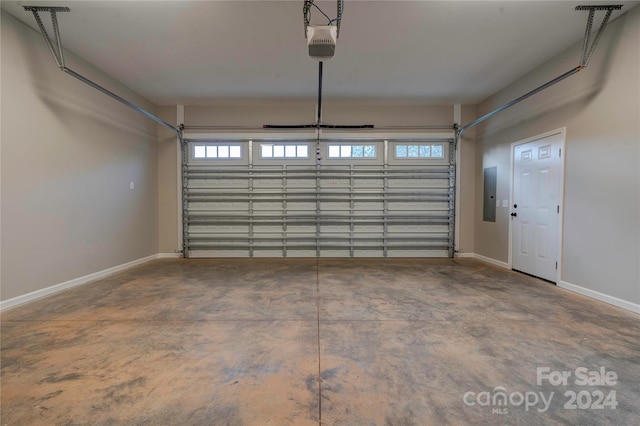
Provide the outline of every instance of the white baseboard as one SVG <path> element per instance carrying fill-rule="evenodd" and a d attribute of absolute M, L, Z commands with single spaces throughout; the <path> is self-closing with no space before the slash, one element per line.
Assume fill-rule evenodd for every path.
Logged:
<path fill-rule="evenodd" d="M 47 296 L 85 284 L 131 268 L 155 259 L 170 258 L 178 258 L 182 256 L 178 253 L 161 253 L 139 259 L 94 273 L 68 281 L 12 298 L 0 302 L 0 311 L 38 299 Z"/>
<path fill-rule="evenodd" d="M 78 278 L 6 300 L 0 302 L 0 311 L 78 286 L 103 278 L 150 261 L 158 259 L 180 258 L 183 256 L 179 253 L 159 253 L 154 255 L 149 256 Z M 640 313 L 640 304 L 634 303 L 579 286 L 563 281 L 559 281 L 558 286 L 567 290 L 575 292 L 632 312 Z M 509 270 L 507 263 L 473 253 L 458 253 L 455 257 L 466 258 L 474 258 Z"/>
<path fill-rule="evenodd" d="M 453 257 L 466 258 L 473 258 L 476 256 L 472 253 L 455 253 L 455 256 Z"/>
<path fill-rule="evenodd" d="M 462 257 L 471 257 L 490 264 L 506 269 L 510 269 L 508 263 L 504 262 L 491 258 L 481 255 L 474 253 L 463 253 L 464 256 L 459 256 Z"/>
<path fill-rule="evenodd" d="M 640 313 L 640 304 L 634 303 L 608 295 L 560 280 L 557 285 L 561 288 L 598 300 L 635 313 Z M 462 253 L 455 255 L 458 257 L 470 257 L 498 266 L 506 269 L 510 269 L 507 263 L 473 253 Z"/>
<path fill-rule="evenodd" d="M 558 286 L 564 289 L 598 300 L 629 311 L 640 314 L 640 304 L 634 303 L 608 295 L 570 283 L 562 280 L 558 282 Z"/>
<path fill-rule="evenodd" d="M 181 258 L 183 257 L 181 253 L 160 253 L 156 255 L 155 254 L 155 259 L 175 258 Z"/>

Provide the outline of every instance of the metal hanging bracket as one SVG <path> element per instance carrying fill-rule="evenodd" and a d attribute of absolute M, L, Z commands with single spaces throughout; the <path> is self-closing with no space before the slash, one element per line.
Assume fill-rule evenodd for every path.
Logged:
<path fill-rule="evenodd" d="M 623 5 L 580 5 L 575 8 L 576 11 L 589 11 L 580 62 L 580 66 L 585 67 L 587 66 L 599 40 L 614 10 L 621 10 Z M 595 13 L 597 11 L 607 11 L 599 27 L 592 40 L 592 30 Z"/>
<path fill-rule="evenodd" d="M 344 0 L 337 0 L 337 13 L 336 18 L 330 19 L 315 2 L 315 0 L 304 0 L 303 5 L 303 14 L 304 34 L 307 39 L 307 28 L 309 27 L 311 19 L 311 8 L 314 7 L 323 15 L 328 19 L 328 25 L 335 24 L 337 28 L 337 33 L 339 37 L 341 20 L 342 18 L 344 6 Z"/>
<path fill-rule="evenodd" d="M 585 5 L 574 8 L 579 11 L 589 10 L 589 16 L 587 22 L 580 63 L 577 67 L 546 83 L 512 101 L 505 104 L 469 123 L 459 128 L 456 133 L 456 139 L 459 140 L 464 131 L 482 122 L 500 112 L 517 104 L 557 83 L 586 68 L 600 38 L 614 10 L 621 10 L 624 5 Z M 598 30 L 591 41 L 594 16 L 596 11 L 607 11 Z"/>
<path fill-rule="evenodd" d="M 63 50 L 57 18 L 57 12 L 70 12 L 70 8 L 66 7 L 32 6 L 24 6 L 25 11 L 31 11 L 52 54 L 58 66 L 61 70 L 86 84 L 103 93 L 115 100 L 139 112 L 160 124 L 173 130 L 180 141 L 182 141 L 182 129 L 172 125 L 154 114 L 133 103 L 67 67 L 64 62 Z M 51 39 L 38 12 L 50 12 L 55 41 Z"/>
<path fill-rule="evenodd" d="M 57 12 L 70 12 L 70 8 L 66 7 L 31 6 L 24 6 L 25 11 L 31 11 L 38 25 L 59 68 L 64 68 L 64 58 L 57 17 Z M 50 12 L 51 19 L 55 40 L 55 44 L 51 39 L 40 17 L 39 12 Z"/>

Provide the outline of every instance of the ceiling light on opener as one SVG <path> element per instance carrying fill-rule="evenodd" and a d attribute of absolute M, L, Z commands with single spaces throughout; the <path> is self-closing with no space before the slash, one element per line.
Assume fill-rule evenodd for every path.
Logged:
<path fill-rule="evenodd" d="M 337 26 L 329 25 L 325 26 L 307 26 L 307 39 L 309 56 L 313 59 L 320 61 L 324 61 L 334 57 L 338 34 Z"/>

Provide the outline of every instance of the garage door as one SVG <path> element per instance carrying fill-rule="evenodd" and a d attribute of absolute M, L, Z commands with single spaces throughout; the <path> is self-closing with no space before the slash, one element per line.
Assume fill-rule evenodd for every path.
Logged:
<path fill-rule="evenodd" d="M 311 140 L 237 140 L 185 139 L 183 150 L 183 231 L 185 257 L 445 257 L 453 255 L 454 197 L 455 170 L 451 146 L 452 139 L 435 138 L 404 140 L 374 140 L 352 139 L 315 141 Z"/>

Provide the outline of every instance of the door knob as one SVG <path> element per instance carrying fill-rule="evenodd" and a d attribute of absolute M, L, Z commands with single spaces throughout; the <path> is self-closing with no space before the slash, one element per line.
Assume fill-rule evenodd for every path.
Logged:
<path fill-rule="evenodd" d="M 510 214 L 512 217 L 516 217 L 518 215 L 516 214 L 518 213 L 514 212 Z"/>

